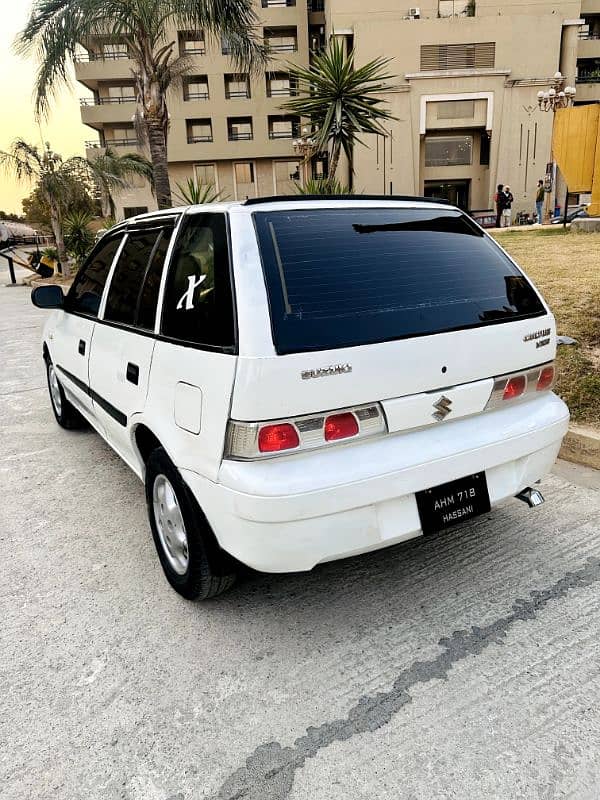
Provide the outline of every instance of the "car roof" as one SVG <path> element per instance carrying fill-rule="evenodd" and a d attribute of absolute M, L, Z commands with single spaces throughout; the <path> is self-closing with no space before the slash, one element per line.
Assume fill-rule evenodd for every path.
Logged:
<path fill-rule="evenodd" d="M 250 214 L 257 210 L 274 211 L 307 208 L 333 208 L 364 207 L 368 208 L 387 207 L 423 208 L 436 207 L 457 210 L 457 207 L 441 199 L 414 196 L 364 195 L 335 195 L 331 196 L 315 195 L 277 196 L 253 198 L 242 201 L 229 201 L 177 207 L 144 213 L 120 222 L 114 229 L 133 224 L 169 218 L 175 216 L 208 212 L 230 212 Z"/>

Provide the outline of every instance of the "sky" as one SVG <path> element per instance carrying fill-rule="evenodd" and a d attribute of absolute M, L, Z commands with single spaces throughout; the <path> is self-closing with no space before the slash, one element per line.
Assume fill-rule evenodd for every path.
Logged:
<path fill-rule="evenodd" d="M 33 108 L 33 91 L 37 63 L 32 59 L 24 59 L 14 54 L 13 42 L 18 32 L 24 27 L 31 4 L 29 0 L 22 4 L 17 0 L 5 0 L 2 4 L 2 24 L 0 28 L 0 107 L 2 111 L 0 118 L 0 150 L 7 150 L 16 137 L 38 145 L 45 141 L 49 141 L 53 150 L 66 158 L 73 155 L 85 155 L 84 140 L 92 138 L 90 129 L 81 123 L 78 97 L 88 94 L 82 86 L 74 82 L 71 87 L 61 90 L 60 95 L 52 105 L 48 119 L 36 122 Z M 19 184 L 2 171 L 0 175 L 0 210 L 22 214 L 21 200 L 30 193 L 32 186 L 27 184 Z"/>

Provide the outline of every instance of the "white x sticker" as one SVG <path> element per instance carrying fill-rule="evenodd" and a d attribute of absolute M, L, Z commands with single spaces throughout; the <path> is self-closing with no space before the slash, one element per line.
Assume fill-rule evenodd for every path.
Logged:
<path fill-rule="evenodd" d="M 195 291 L 207 277 L 206 275 L 200 275 L 197 279 L 193 274 L 188 277 L 188 287 L 180 299 L 177 305 L 177 310 L 185 309 L 186 310 L 190 310 L 194 308 L 193 297 Z"/>

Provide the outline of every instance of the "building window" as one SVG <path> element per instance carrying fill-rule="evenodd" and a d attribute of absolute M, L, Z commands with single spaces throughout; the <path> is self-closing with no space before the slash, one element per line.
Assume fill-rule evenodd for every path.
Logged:
<path fill-rule="evenodd" d="M 203 31 L 184 31 L 179 33 L 178 37 L 179 41 L 179 50 L 181 55 L 204 55 L 206 51 L 205 39 Z"/>
<path fill-rule="evenodd" d="M 266 46 L 273 52 L 292 52 L 297 50 L 297 29 L 294 27 L 273 27 L 264 29 L 264 37 Z"/>
<path fill-rule="evenodd" d="M 325 0 L 308 0 L 308 9 L 309 13 L 314 12 L 325 12 Z"/>
<path fill-rule="evenodd" d="M 228 126 L 228 137 L 230 141 L 252 140 L 253 136 L 252 117 L 237 117 L 235 118 L 228 118 L 227 122 Z"/>
<path fill-rule="evenodd" d="M 243 200 L 256 195 L 254 162 L 235 162 L 233 166 L 234 174 L 234 179 L 236 199 Z"/>
<path fill-rule="evenodd" d="M 425 167 L 442 167 L 472 165 L 473 135 L 466 135 L 464 136 L 426 136 L 425 143 Z"/>
<path fill-rule="evenodd" d="M 297 94 L 297 80 L 291 79 L 289 73 L 277 72 L 272 73 L 268 73 L 266 77 L 267 97 L 294 96 Z"/>
<path fill-rule="evenodd" d="M 268 123 L 269 139 L 291 139 L 299 135 L 299 117 L 295 116 L 268 116 Z"/>
<path fill-rule="evenodd" d="M 123 211 L 124 219 L 128 219 L 148 212 L 148 207 L 144 206 L 137 207 L 124 207 Z"/>
<path fill-rule="evenodd" d="M 123 125 L 125 126 L 107 128 L 105 132 L 109 134 L 105 140 L 106 146 L 133 146 L 137 145 L 137 138 L 134 126 L 132 125 Z"/>
<path fill-rule="evenodd" d="M 217 182 L 217 176 L 216 165 L 213 163 L 207 163 L 205 164 L 194 164 L 194 172 L 196 183 L 205 186 L 212 186 L 218 189 Z"/>
<path fill-rule="evenodd" d="M 128 47 L 126 43 L 113 43 L 111 42 L 102 44 L 102 58 L 105 60 L 117 60 L 128 59 L 129 57 Z"/>
<path fill-rule="evenodd" d="M 460 16 L 470 17 L 475 16 L 475 0 L 438 0 L 438 17 L 444 18 Z"/>
<path fill-rule="evenodd" d="M 238 98 L 250 98 L 251 95 L 249 78 L 248 74 L 227 74 L 224 76 L 225 84 L 225 95 L 227 99 Z"/>
<path fill-rule="evenodd" d="M 425 71 L 438 70 L 467 69 L 478 69 L 495 68 L 495 42 L 485 42 L 483 43 L 449 44 L 431 45 L 422 45 L 420 53 L 420 69 Z"/>
<path fill-rule="evenodd" d="M 213 141 L 211 120 L 207 118 L 208 119 L 196 119 L 186 120 L 187 138 L 188 143 L 193 144 Z"/>
<path fill-rule="evenodd" d="M 577 59 L 577 70 L 576 83 L 600 83 L 600 58 L 589 58 L 585 59 Z"/>
<path fill-rule="evenodd" d="M 474 118 L 474 111 L 475 107 L 474 100 L 454 100 L 452 101 L 444 101 L 436 103 L 437 109 L 437 119 L 470 119 Z"/>
<path fill-rule="evenodd" d="M 183 87 L 184 101 L 199 100 L 209 100 L 209 92 L 208 79 L 206 75 L 193 75 L 185 78 Z"/>

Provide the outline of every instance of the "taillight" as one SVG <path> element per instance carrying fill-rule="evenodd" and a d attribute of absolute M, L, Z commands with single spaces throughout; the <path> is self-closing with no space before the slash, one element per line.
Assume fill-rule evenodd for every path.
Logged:
<path fill-rule="evenodd" d="M 550 389 L 554 383 L 555 373 L 554 365 L 548 365 L 541 369 L 537 382 L 536 391 L 542 391 Z"/>
<path fill-rule="evenodd" d="M 324 430 L 325 441 L 332 441 L 351 437 L 359 434 L 359 427 L 357 419 L 350 411 L 344 413 L 332 415 L 326 418 Z"/>
<path fill-rule="evenodd" d="M 225 457 L 240 460 L 250 460 L 271 457 L 275 455 L 333 445 L 351 438 L 358 439 L 386 433 L 387 428 L 383 413 L 378 403 L 374 403 L 333 412 L 308 415 L 282 420 L 252 423 L 230 420 L 228 426 Z"/>
<path fill-rule="evenodd" d="M 503 392 L 503 400 L 510 400 L 520 396 L 525 392 L 527 385 L 527 380 L 525 375 L 517 375 L 508 379 Z"/>
<path fill-rule="evenodd" d="M 493 388 L 485 410 L 502 407 L 506 402 L 529 397 L 537 391 L 543 391 L 551 389 L 555 378 L 555 368 L 553 363 L 549 363 L 529 370 L 501 376 L 495 378 Z"/>
<path fill-rule="evenodd" d="M 267 425 L 259 429 L 258 442 L 258 448 L 260 452 L 267 453 L 278 452 L 298 447 L 300 442 L 298 434 L 293 425 L 289 423 Z"/>

